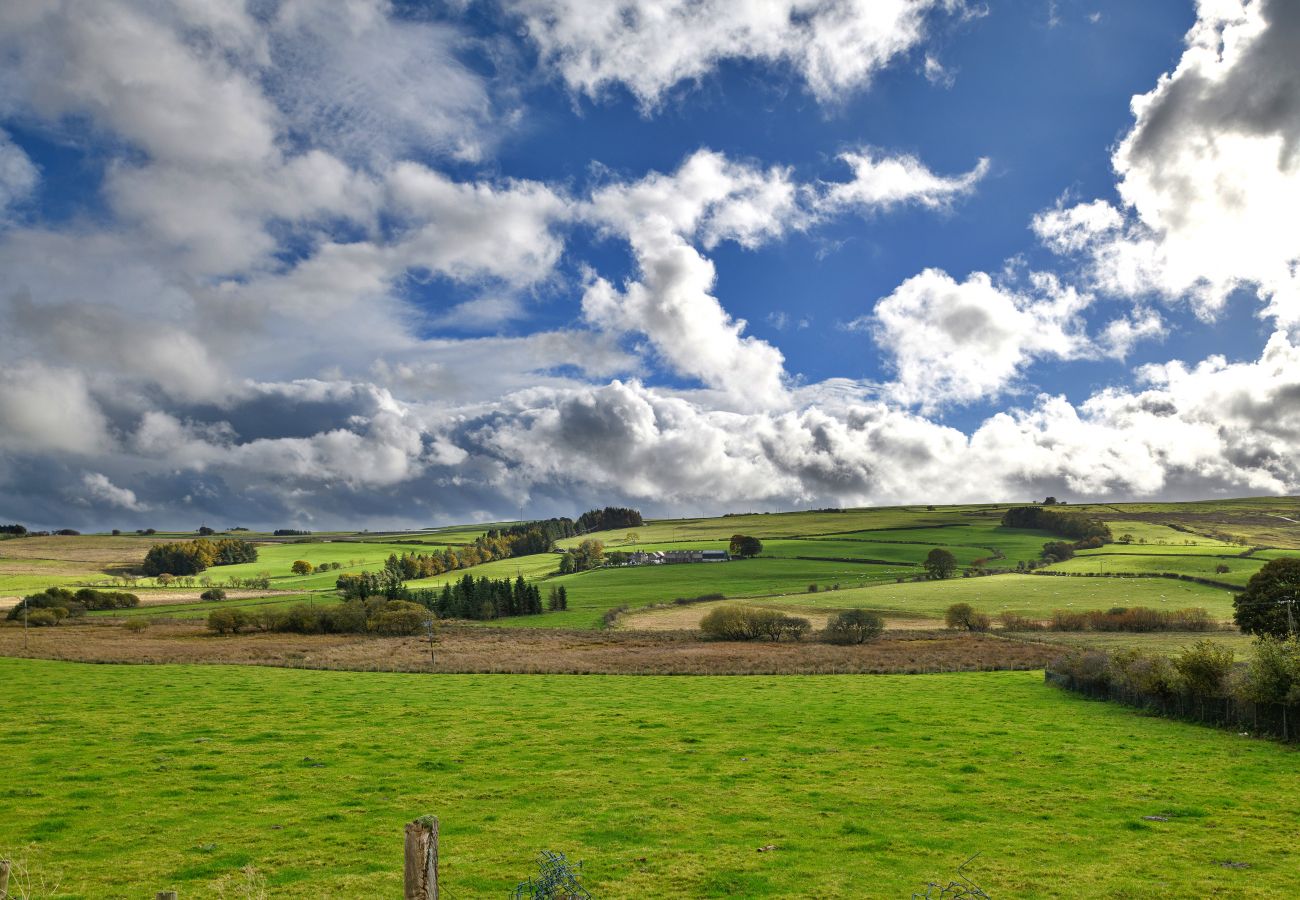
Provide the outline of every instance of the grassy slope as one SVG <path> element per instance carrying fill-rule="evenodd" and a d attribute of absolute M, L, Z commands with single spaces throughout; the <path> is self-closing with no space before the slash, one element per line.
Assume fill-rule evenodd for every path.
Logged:
<path fill-rule="evenodd" d="M 400 892 L 402 823 L 427 812 L 442 817 L 442 879 L 450 897 L 505 896 L 544 846 L 585 861 L 588 886 L 603 900 L 646 896 L 897 897 L 952 875 L 955 865 L 979 851 L 972 873 L 993 897 L 1283 895 L 1294 885 L 1293 825 L 1300 812 L 1291 750 L 1200 727 L 1144 717 L 1117 705 L 1092 703 L 1047 687 L 1035 673 L 928 676 L 699 678 L 687 677 L 412 676 L 219 667 L 128 667 L 3 660 L 0 673 L 8 689 L 0 846 L 60 881 L 66 897 L 141 897 L 168 886 L 191 898 L 236 894 L 240 866 L 256 866 L 275 897 L 394 896 Z M 1223 860 L 1246 862 L 1248 871 L 1223 868 Z"/>
<path fill-rule="evenodd" d="M 1011 574 L 977 578 L 914 582 L 800 596 L 792 599 L 800 605 L 833 609 L 858 608 L 889 610 L 939 618 L 951 603 L 967 602 L 979 610 L 994 615 L 1005 610 L 1041 617 L 1049 616 L 1056 609 L 1092 610 L 1120 606 L 1147 606 L 1172 609 L 1199 606 L 1224 619 L 1232 617 L 1232 594 L 1228 591 L 1188 582 L 1160 579 L 1064 578 Z"/>

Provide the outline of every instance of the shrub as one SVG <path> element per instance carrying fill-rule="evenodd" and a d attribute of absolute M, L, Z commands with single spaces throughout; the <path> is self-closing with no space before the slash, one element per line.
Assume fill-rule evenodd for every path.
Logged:
<path fill-rule="evenodd" d="M 779 642 L 784 636 L 796 640 L 802 639 L 812 627 L 807 619 L 789 616 L 777 610 L 766 608 L 748 608 L 732 605 L 712 609 L 701 621 L 700 628 L 706 636 L 716 640 L 746 640 L 765 639 Z"/>
<path fill-rule="evenodd" d="M 1002 612 L 998 617 L 1003 630 L 1016 632 L 1037 631 L 1044 631 L 1044 625 L 1039 621 L 1015 612 Z"/>
<path fill-rule="evenodd" d="M 1215 566 L 1214 571 L 1215 574 L 1227 574 L 1230 570 L 1229 566 L 1225 563 L 1220 563 Z"/>
<path fill-rule="evenodd" d="M 877 613 L 865 610 L 855 609 L 840 612 L 828 622 L 825 631 L 825 638 L 828 642 L 838 644 L 861 644 L 878 637 L 884 629 L 884 619 Z"/>
<path fill-rule="evenodd" d="M 212 588 L 205 591 L 200 595 L 200 599 L 207 601 L 218 601 L 227 599 L 227 594 L 225 590 L 220 588 Z"/>
<path fill-rule="evenodd" d="M 45 627 L 57 625 L 61 618 L 56 611 L 63 608 L 47 608 L 49 607 L 30 610 L 26 618 L 27 624 L 33 627 Z M 66 609 L 64 613 L 66 616 Z"/>
<path fill-rule="evenodd" d="M 90 610 L 100 610 L 133 608 L 139 605 L 139 597 L 130 593 L 114 591 L 100 591 L 84 588 L 79 590 L 73 595 L 73 599 L 85 609 Z"/>
<path fill-rule="evenodd" d="M 1189 692 L 1197 696 L 1216 697 L 1224 695 L 1227 677 L 1232 670 L 1234 650 L 1209 640 L 1200 640 L 1182 652 L 1174 661 L 1174 665 Z"/>
<path fill-rule="evenodd" d="M 950 605 L 945 614 L 945 621 L 948 628 L 971 631 L 987 631 L 991 625 L 991 620 L 988 615 L 978 612 L 968 603 L 958 603 Z"/>
<path fill-rule="evenodd" d="M 1072 632 L 1085 630 L 1089 622 L 1087 614 L 1063 610 L 1056 610 L 1053 614 L 1050 626 L 1051 630 Z"/>
<path fill-rule="evenodd" d="M 382 635 L 401 636 L 418 634 L 422 632 L 426 621 L 430 618 L 430 613 L 420 605 L 404 601 L 389 601 L 369 622 L 370 629 Z"/>
<path fill-rule="evenodd" d="M 151 623 L 146 619 L 140 616 L 137 616 L 126 620 L 123 624 L 124 629 L 132 633 L 140 633 L 147 629 Z"/>
<path fill-rule="evenodd" d="M 705 615 L 700 623 L 700 629 L 707 637 L 717 640 L 750 640 L 744 608 L 734 605 L 727 605 L 715 608 Z"/>
<path fill-rule="evenodd" d="M 243 610 L 236 608 L 223 608 L 214 610 L 209 613 L 207 624 L 209 629 L 219 634 L 239 633 L 243 629 L 249 625 L 249 616 Z"/>
<path fill-rule="evenodd" d="M 1300 701 L 1300 642 L 1295 638 L 1284 640 L 1265 635 L 1255 642 L 1253 656 L 1248 665 L 1240 692 L 1246 699 L 1269 704 L 1293 704 Z"/>
<path fill-rule="evenodd" d="M 313 565 L 309 561 L 303 560 L 295 560 L 291 566 L 291 572 L 296 575 L 308 575 L 313 573 L 314 569 Z"/>

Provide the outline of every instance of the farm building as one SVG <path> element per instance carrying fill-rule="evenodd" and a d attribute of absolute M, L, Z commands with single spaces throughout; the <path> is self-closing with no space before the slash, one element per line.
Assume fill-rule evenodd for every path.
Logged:
<path fill-rule="evenodd" d="M 650 551 L 638 551 L 628 554 L 627 564 L 632 566 L 707 562 L 724 562 L 730 559 L 729 554 L 724 550 L 682 549 L 684 550 Z"/>

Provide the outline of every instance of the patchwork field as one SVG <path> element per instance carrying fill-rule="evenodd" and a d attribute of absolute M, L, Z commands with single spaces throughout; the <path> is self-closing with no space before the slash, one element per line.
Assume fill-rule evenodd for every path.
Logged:
<path fill-rule="evenodd" d="M 1037 673 L 916 676 L 719 678 L 440 676 L 308 672 L 240 667 L 125 667 L 3 660 L 0 669 L 7 690 L 0 846 L 71 897 L 139 897 L 169 887 L 188 897 L 238 896 L 251 878 L 276 897 L 399 895 L 402 824 L 420 814 L 440 815 L 442 876 L 448 897 L 503 896 L 529 872 L 536 851 L 555 848 L 583 861 L 588 885 L 602 899 L 662 896 L 833 897 L 906 896 L 978 853 L 968 872 L 994 897 L 1280 895 L 1290 892 L 1296 866 L 1293 827 L 1300 810 L 1293 751 L 1210 729 L 1143 717 L 1119 706 L 1089 702 L 1045 686 Z"/>

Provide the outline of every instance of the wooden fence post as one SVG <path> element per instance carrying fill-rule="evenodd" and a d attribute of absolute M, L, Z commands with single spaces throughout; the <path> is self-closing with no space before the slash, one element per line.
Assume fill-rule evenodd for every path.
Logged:
<path fill-rule="evenodd" d="M 404 900 L 438 900 L 438 843 L 439 823 L 436 816 L 424 816 L 405 825 L 405 887 Z"/>
<path fill-rule="evenodd" d="M 0 900 L 8 900 L 8 886 L 10 875 L 11 864 L 9 860 L 0 860 Z"/>

